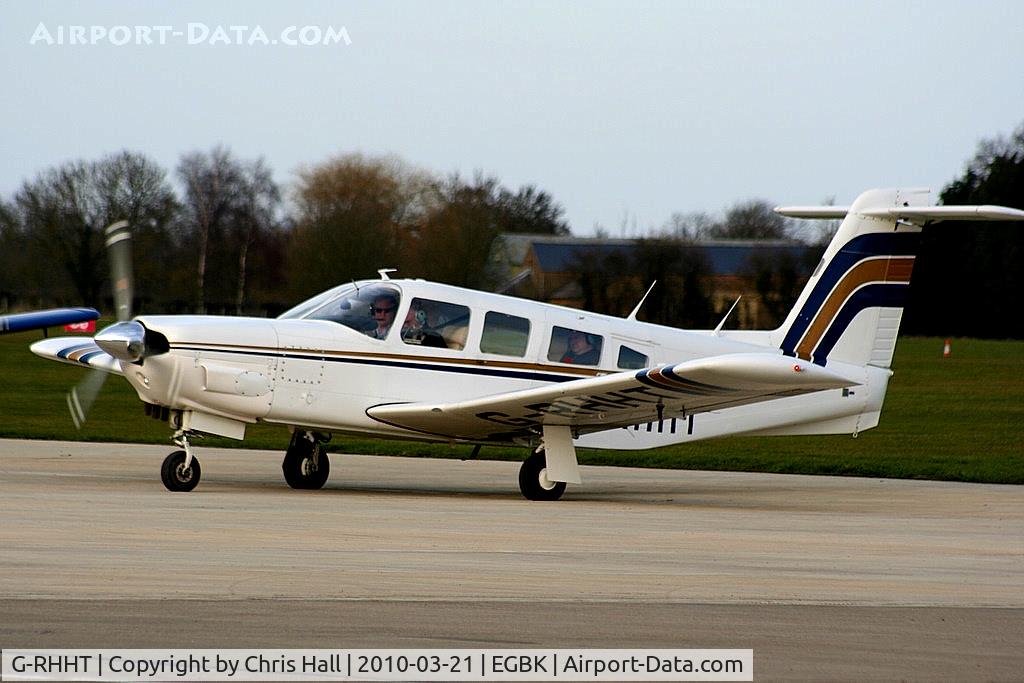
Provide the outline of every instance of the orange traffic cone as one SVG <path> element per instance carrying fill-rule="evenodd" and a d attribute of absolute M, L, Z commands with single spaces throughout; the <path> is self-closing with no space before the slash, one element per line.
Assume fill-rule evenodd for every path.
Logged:
<path fill-rule="evenodd" d="M 951 355 L 951 344 L 949 339 L 946 339 L 944 344 L 943 353 L 943 358 L 949 358 Z"/>

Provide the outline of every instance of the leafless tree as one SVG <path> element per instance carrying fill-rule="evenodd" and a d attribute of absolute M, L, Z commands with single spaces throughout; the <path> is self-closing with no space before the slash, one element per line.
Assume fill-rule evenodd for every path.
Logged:
<path fill-rule="evenodd" d="M 183 232 L 196 258 L 194 307 L 199 313 L 206 312 L 211 301 L 240 313 L 245 303 L 250 270 L 250 249 L 261 235 L 274 230 L 281 196 L 270 170 L 262 159 L 246 162 L 239 160 L 225 147 L 217 146 L 208 152 L 192 152 L 182 156 L 176 172 L 183 186 Z M 211 262 L 217 265 L 212 271 Z"/>
<path fill-rule="evenodd" d="M 768 201 L 755 199 L 736 203 L 726 211 L 724 219 L 709 230 L 707 236 L 714 239 L 785 239 L 789 237 L 790 232 L 788 219 L 774 212 L 773 207 Z"/>
<path fill-rule="evenodd" d="M 103 229 L 115 220 L 128 219 L 139 233 L 144 248 L 157 249 L 168 243 L 167 232 L 177 209 L 173 191 L 167 182 L 165 171 L 143 155 L 127 151 L 105 156 L 97 162 L 73 161 L 42 172 L 33 180 L 25 182 L 15 196 L 14 212 L 31 262 L 39 264 L 57 264 L 59 268 L 36 267 L 32 277 L 38 292 L 46 292 L 47 298 L 100 305 L 100 291 L 107 277 Z M 159 276 L 154 271 L 143 269 L 140 280 L 143 290 L 156 287 L 152 281 Z M 66 279 L 70 279 L 72 287 L 67 288 Z"/>

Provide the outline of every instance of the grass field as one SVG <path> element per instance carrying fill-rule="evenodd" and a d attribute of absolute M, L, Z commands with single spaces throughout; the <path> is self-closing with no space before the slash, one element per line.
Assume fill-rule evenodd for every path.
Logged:
<path fill-rule="evenodd" d="M 859 436 L 728 438 L 654 450 L 626 452 L 583 451 L 579 460 L 589 464 L 937 479 L 1024 484 L 1024 342 L 954 339 L 952 357 L 942 358 L 942 339 L 905 337 L 899 341 L 891 381 L 880 426 Z M 39 332 L 0 336 L 0 437 L 162 443 L 170 445 L 168 425 L 145 417 L 135 393 L 120 377 L 110 376 L 82 431 L 75 430 L 65 404 L 65 392 L 83 378 L 85 370 L 37 358 L 27 350 L 30 343 L 42 337 Z M 337 437 L 330 445 L 331 451 L 340 452 L 441 457 L 467 457 L 471 447 Z M 283 450 L 289 439 L 284 427 L 250 426 L 245 442 L 210 438 L 198 445 L 237 446 Z M 483 448 L 480 458 L 523 459 L 524 449 Z"/>

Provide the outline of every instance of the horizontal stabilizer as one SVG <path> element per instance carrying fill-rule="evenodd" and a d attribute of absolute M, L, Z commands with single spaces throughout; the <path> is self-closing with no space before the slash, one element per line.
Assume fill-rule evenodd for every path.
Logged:
<path fill-rule="evenodd" d="M 976 206 L 927 206 L 883 208 L 866 210 L 862 212 L 865 216 L 880 218 L 892 218 L 901 219 L 914 223 L 954 220 L 1017 221 L 1024 220 L 1024 211 L 1018 209 L 1000 206 L 988 205 Z"/>
<path fill-rule="evenodd" d="M 781 206 L 774 208 L 775 213 L 785 216 L 794 218 L 813 219 L 843 219 L 849 211 L 849 207 L 845 206 Z"/>
<path fill-rule="evenodd" d="M 75 337 L 62 337 L 42 340 L 31 345 L 30 350 L 37 355 L 41 357 L 70 364 L 89 367 L 115 374 L 123 375 L 120 362 L 98 347 L 91 338 Z"/>
<path fill-rule="evenodd" d="M 1024 211 L 1008 207 L 992 205 L 967 205 L 963 206 L 919 206 L 872 208 L 857 212 L 861 215 L 873 218 L 895 219 L 917 224 L 952 220 L 1019 221 L 1024 220 Z M 774 212 L 788 217 L 810 219 L 843 219 L 849 211 L 849 207 L 829 206 L 791 206 L 789 207 L 776 207 Z"/>

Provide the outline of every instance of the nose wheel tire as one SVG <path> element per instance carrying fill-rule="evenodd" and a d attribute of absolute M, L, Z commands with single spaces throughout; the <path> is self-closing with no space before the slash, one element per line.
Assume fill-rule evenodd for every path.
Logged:
<path fill-rule="evenodd" d="M 193 457 L 189 466 L 185 467 L 186 454 L 184 450 L 178 450 L 168 455 L 163 462 L 161 469 L 161 476 L 163 483 L 167 489 L 173 492 L 187 492 L 193 490 L 199 482 L 201 477 L 201 468 L 199 460 Z"/>
<path fill-rule="evenodd" d="M 553 481 L 547 478 L 546 459 L 544 451 L 539 451 L 529 456 L 522 464 L 519 474 L 519 484 L 523 496 L 529 500 L 542 501 L 554 501 L 559 499 L 563 494 L 566 488 L 566 483 Z"/>
<path fill-rule="evenodd" d="M 321 444 L 308 439 L 302 434 L 297 431 L 288 449 L 282 464 L 284 477 L 289 486 L 296 489 L 316 490 L 322 488 L 328 479 L 330 471 L 330 461 Z"/>

